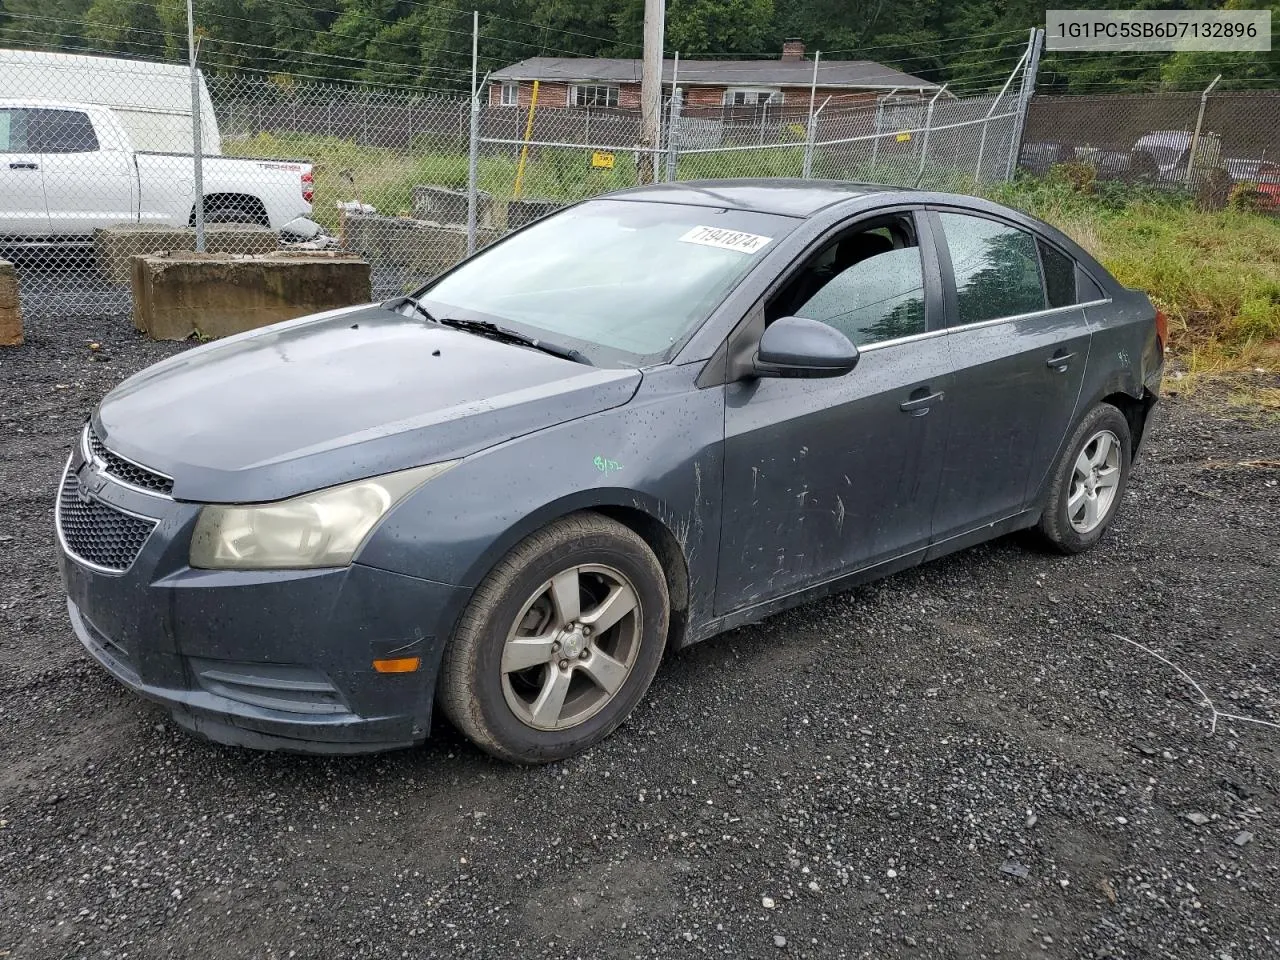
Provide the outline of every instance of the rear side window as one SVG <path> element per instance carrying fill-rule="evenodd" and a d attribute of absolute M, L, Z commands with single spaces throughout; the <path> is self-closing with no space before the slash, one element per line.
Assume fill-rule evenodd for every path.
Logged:
<path fill-rule="evenodd" d="M 99 145 L 92 124 L 87 114 L 78 111 L 62 110 L 36 110 L 36 140 L 37 153 L 81 153 L 98 151 Z"/>
<path fill-rule="evenodd" d="M 991 220 L 962 214 L 940 213 L 940 218 L 950 254 L 959 308 L 958 324 L 969 324 L 1043 310 L 1046 302 L 1041 282 L 1035 239 L 1029 233 Z"/>
<path fill-rule="evenodd" d="M 1076 264 L 1071 258 L 1043 242 L 1039 242 L 1048 306 L 1052 308 L 1068 306 L 1077 302 L 1076 277 Z"/>
<path fill-rule="evenodd" d="M 0 109 L 0 153 L 17 154 L 35 152 L 30 148 L 28 138 L 28 119 L 31 111 L 23 109 Z"/>

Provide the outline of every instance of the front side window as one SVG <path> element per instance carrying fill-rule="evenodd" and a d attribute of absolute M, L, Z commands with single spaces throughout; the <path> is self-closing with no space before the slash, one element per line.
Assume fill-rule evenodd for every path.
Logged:
<path fill-rule="evenodd" d="M 81 111 L 40 109 L 35 111 L 36 143 L 39 152 L 49 154 L 94 152 L 100 148 L 89 116 Z"/>
<path fill-rule="evenodd" d="M 766 312 L 767 320 L 788 314 L 821 321 L 841 331 L 858 347 L 921 333 L 926 329 L 924 274 L 920 252 L 910 218 L 903 215 L 883 224 L 865 228 L 840 237 L 820 251 L 788 285 Z"/>
<path fill-rule="evenodd" d="M 30 147 L 28 133 L 28 123 L 30 111 L 23 109 L 6 108 L 0 110 L 0 153 L 19 154 L 34 152 Z"/>
<path fill-rule="evenodd" d="M 619 88 L 615 85 L 598 85 L 575 85 L 572 89 L 572 105 L 579 107 L 600 107 L 617 108 L 619 103 Z"/>
<path fill-rule="evenodd" d="M 963 214 L 943 213 L 939 215 L 950 254 L 958 303 L 958 323 L 963 325 L 1044 310 L 1046 302 L 1040 279 L 1035 241 L 1030 233 L 992 220 Z"/>
<path fill-rule="evenodd" d="M 501 106 L 517 106 L 519 102 L 519 82 L 504 82 L 501 86 Z"/>
<path fill-rule="evenodd" d="M 488 320 L 580 350 L 594 365 L 639 366 L 667 359 L 706 319 L 732 289 L 798 221 L 788 217 L 676 204 L 602 199 L 586 202 L 540 221 L 490 247 L 437 281 L 421 295 L 433 316 Z"/>

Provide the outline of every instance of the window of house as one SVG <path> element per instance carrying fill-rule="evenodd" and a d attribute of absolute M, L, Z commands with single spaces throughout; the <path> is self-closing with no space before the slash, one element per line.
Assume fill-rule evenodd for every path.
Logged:
<path fill-rule="evenodd" d="M 601 107 L 616 108 L 619 104 L 619 89 L 618 85 L 596 84 L 575 85 L 571 88 L 570 105 L 578 107 Z"/>
<path fill-rule="evenodd" d="M 28 119 L 30 111 L 23 109 L 0 109 L 0 153 L 22 153 L 35 152 L 30 149 L 28 138 Z"/>
<path fill-rule="evenodd" d="M 767 103 L 782 103 L 782 94 L 779 90 L 767 88 L 728 88 L 724 95 L 724 106 L 754 106 Z"/>
<path fill-rule="evenodd" d="M 967 324 L 1044 310 L 1046 302 L 1041 282 L 1035 240 L 1029 233 L 988 219 L 961 214 L 941 213 L 940 218 L 950 254 L 959 308 L 958 324 Z"/>
<path fill-rule="evenodd" d="M 900 216 L 885 224 L 843 235 L 826 246 L 807 264 L 765 310 L 768 322 L 782 315 L 794 315 L 826 323 L 845 334 L 855 345 L 862 346 L 921 333 L 926 330 L 924 272 L 910 217 Z"/>
<path fill-rule="evenodd" d="M 41 109 L 34 111 L 37 147 L 40 153 L 81 153 L 98 151 L 99 145 L 90 117 L 81 111 Z"/>
<path fill-rule="evenodd" d="M 501 98 L 500 102 L 502 106 L 517 106 L 519 103 L 519 82 L 503 82 L 501 86 Z"/>

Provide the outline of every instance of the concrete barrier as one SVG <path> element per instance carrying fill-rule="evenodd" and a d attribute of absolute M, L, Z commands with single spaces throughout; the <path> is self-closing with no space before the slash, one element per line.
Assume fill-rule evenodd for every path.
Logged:
<path fill-rule="evenodd" d="M 370 264 L 349 254 L 283 251 L 255 257 L 239 257 L 228 254 L 181 253 L 134 257 L 132 265 L 133 325 L 154 339 L 183 340 L 194 334 L 214 339 L 328 309 L 369 302 L 372 298 Z"/>
<path fill-rule="evenodd" d="M 94 233 L 95 253 L 99 270 L 110 283 L 130 283 L 132 257 L 163 251 L 195 251 L 195 228 L 181 228 L 144 224 L 123 224 L 97 229 Z M 206 225 L 206 252 L 255 255 L 268 253 L 279 249 L 279 235 L 269 227 L 220 223 Z"/>
<path fill-rule="evenodd" d="M 416 219 L 443 224 L 457 224 L 466 226 L 468 218 L 468 207 L 467 192 L 438 186 L 418 184 L 412 188 L 413 214 Z M 481 228 L 492 228 L 496 226 L 494 202 L 491 194 L 484 191 L 477 191 L 477 225 Z"/>
<path fill-rule="evenodd" d="M 13 265 L 7 261 L 0 260 L 0 346 L 17 346 L 23 343 L 23 328 L 18 283 Z"/>
<path fill-rule="evenodd" d="M 539 199 L 512 199 L 507 202 L 505 222 L 507 230 L 514 230 L 551 213 L 563 207 L 564 203 L 558 201 Z"/>
<path fill-rule="evenodd" d="M 423 281 L 443 272 L 465 257 L 467 234 L 465 226 L 405 218 L 389 217 L 378 215 L 356 215 L 343 218 L 343 247 L 381 265 L 391 265 L 403 268 Z M 500 235 L 495 230 L 484 229 L 477 233 L 477 250 L 491 243 Z"/>

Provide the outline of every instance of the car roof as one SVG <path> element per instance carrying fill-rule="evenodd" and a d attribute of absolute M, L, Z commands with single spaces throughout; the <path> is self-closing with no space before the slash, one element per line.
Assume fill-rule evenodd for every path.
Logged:
<path fill-rule="evenodd" d="M 904 193 L 904 188 L 846 181 L 781 178 L 741 178 L 737 179 L 697 180 L 647 185 L 627 189 L 610 194 L 610 198 L 725 208 L 793 217 L 806 218 L 837 203 L 879 194 Z"/>

